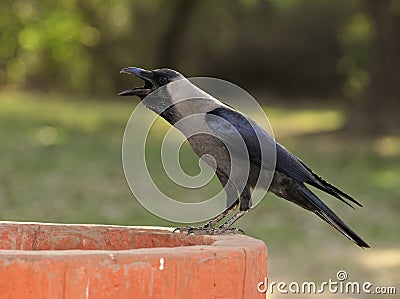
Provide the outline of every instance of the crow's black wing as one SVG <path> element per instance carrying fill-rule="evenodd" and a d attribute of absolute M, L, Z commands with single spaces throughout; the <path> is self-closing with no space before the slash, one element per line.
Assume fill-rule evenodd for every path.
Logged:
<path fill-rule="evenodd" d="M 324 180 L 316 174 L 302 161 L 278 143 L 253 121 L 241 113 L 228 107 L 223 106 L 208 112 L 205 117 L 208 125 L 221 139 L 235 149 L 243 148 L 235 140 L 239 135 L 245 143 L 249 156 L 250 161 L 256 165 L 264 169 L 271 170 L 275 166 L 277 170 L 302 183 L 307 183 L 337 198 L 351 207 L 353 206 L 344 199 L 347 199 L 360 206 L 363 206 L 350 196 Z M 274 160 L 276 156 L 276 165 Z"/>
<path fill-rule="evenodd" d="M 228 107 L 221 106 L 206 113 L 205 119 L 208 126 L 222 141 L 235 151 L 248 156 L 250 161 L 261 168 L 266 170 L 273 171 L 275 167 L 276 157 L 276 143 L 264 130 L 253 121 L 241 113 Z M 242 152 L 246 149 L 246 153 Z"/>

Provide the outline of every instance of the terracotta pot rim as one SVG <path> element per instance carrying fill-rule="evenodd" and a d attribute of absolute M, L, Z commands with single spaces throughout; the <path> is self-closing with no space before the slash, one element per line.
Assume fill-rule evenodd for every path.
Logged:
<path fill-rule="evenodd" d="M 267 249 L 264 242 L 247 236 L 239 235 L 207 236 L 189 236 L 185 234 L 172 234 L 172 228 L 82 224 L 63 224 L 2 221 L 0 225 L 0 248 L 6 248 L 0 250 L 0 298 L 20 298 L 72 299 L 83 298 L 109 299 L 118 298 L 194 298 L 265 298 L 265 294 L 260 293 L 256 287 L 267 277 Z M 162 245 L 168 247 L 156 247 Z"/>
<path fill-rule="evenodd" d="M 147 248 L 117 249 L 48 249 L 31 250 L 27 249 L 2 249 L 0 239 L 0 256 L 15 255 L 21 256 L 25 255 L 44 256 L 52 255 L 57 256 L 70 255 L 72 256 L 113 254 L 117 253 L 126 254 L 157 254 L 161 253 L 168 254 L 181 254 L 182 251 L 195 253 L 205 250 L 219 249 L 230 250 L 234 250 L 240 247 L 266 247 L 264 242 L 245 235 L 237 234 L 228 234 L 226 235 L 199 235 L 195 236 L 202 244 L 190 245 L 184 245 L 168 247 L 162 246 L 158 246 Z M 0 221 L 0 232 L 4 225 L 19 226 L 37 226 L 60 229 L 64 227 L 69 228 L 89 228 L 95 230 L 96 228 L 101 229 L 111 229 L 126 230 L 127 233 L 147 233 L 152 234 L 155 238 L 157 235 L 176 234 L 183 239 L 193 236 L 182 233 L 173 233 L 174 227 L 144 226 L 102 225 L 104 224 L 73 224 L 55 223 L 33 222 Z"/>

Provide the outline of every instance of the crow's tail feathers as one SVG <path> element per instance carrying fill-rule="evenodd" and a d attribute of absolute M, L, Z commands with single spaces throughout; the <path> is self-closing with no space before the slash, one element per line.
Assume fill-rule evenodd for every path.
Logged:
<path fill-rule="evenodd" d="M 337 230 L 350 240 L 357 244 L 359 246 L 363 248 L 369 248 L 370 246 L 364 241 L 348 226 L 328 207 L 313 193 L 305 187 L 298 190 L 303 197 L 316 208 L 312 211 L 318 216 Z"/>
<path fill-rule="evenodd" d="M 356 200 L 352 197 L 331 184 L 315 173 L 314 173 L 312 169 L 308 167 L 305 163 L 300 160 L 298 161 L 311 173 L 315 180 L 307 180 L 306 182 L 311 185 L 321 190 L 322 191 L 326 192 L 335 197 L 352 208 L 354 209 L 354 207 L 349 203 L 345 200 L 348 200 L 353 203 L 361 207 L 362 207 L 362 204 L 361 204 Z"/>

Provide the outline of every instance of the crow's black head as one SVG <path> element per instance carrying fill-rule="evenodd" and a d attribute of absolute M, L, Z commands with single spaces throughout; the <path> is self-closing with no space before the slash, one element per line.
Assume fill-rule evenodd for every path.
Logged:
<path fill-rule="evenodd" d="M 132 67 L 126 67 L 119 72 L 123 73 L 132 74 L 140 78 L 144 81 L 144 86 L 132 88 L 118 93 L 119 96 L 128 96 L 135 95 L 142 99 L 143 99 L 149 94 L 158 88 L 171 82 L 183 79 L 185 77 L 178 72 L 167 68 L 153 70 L 151 71 L 140 68 Z"/>

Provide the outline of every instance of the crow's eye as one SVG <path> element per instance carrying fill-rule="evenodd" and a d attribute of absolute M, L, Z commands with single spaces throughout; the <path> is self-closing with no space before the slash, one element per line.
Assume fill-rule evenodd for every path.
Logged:
<path fill-rule="evenodd" d="M 159 83 L 162 84 L 166 84 L 168 81 L 166 77 L 160 77 L 159 79 Z"/>

